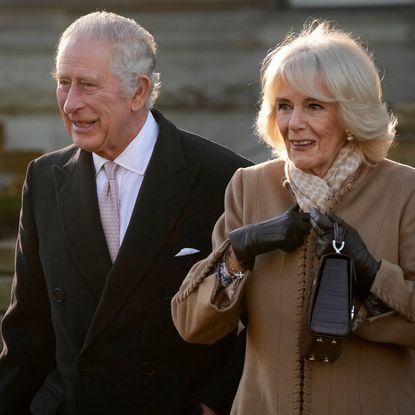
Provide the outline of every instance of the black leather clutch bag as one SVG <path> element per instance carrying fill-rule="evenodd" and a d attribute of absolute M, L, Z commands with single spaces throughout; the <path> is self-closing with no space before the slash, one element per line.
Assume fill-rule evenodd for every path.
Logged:
<path fill-rule="evenodd" d="M 307 323 L 300 337 L 300 351 L 303 357 L 309 360 L 332 362 L 338 358 L 341 352 L 341 341 L 350 333 L 353 314 L 353 292 L 354 271 L 353 260 L 348 256 L 341 254 L 344 245 L 343 241 L 338 242 L 335 231 L 335 239 L 333 243 L 334 253 L 322 255 L 313 283 L 307 317 Z"/>

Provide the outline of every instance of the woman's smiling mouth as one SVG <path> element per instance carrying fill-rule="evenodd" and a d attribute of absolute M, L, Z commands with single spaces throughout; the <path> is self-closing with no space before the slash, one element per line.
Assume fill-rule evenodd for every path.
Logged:
<path fill-rule="evenodd" d="M 308 147 L 312 146 L 315 142 L 315 140 L 309 139 L 303 139 L 301 140 L 290 140 L 290 143 L 293 148 L 299 148 L 299 149 Z"/>

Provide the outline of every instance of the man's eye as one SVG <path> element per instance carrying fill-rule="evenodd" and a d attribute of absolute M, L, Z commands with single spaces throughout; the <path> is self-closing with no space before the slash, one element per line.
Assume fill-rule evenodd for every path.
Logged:
<path fill-rule="evenodd" d="M 85 88 L 91 88 L 95 86 L 94 84 L 90 82 L 84 82 L 86 81 L 82 82 L 81 81 L 81 86 Z"/>
<path fill-rule="evenodd" d="M 59 87 L 63 87 L 68 86 L 70 85 L 70 81 L 62 79 L 60 80 L 58 80 L 57 83 Z"/>

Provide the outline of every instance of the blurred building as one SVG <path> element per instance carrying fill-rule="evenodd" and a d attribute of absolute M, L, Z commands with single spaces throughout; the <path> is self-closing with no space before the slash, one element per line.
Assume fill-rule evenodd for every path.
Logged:
<path fill-rule="evenodd" d="M 53 65 L 54 50 L 59 34 L 79 15 L 98 9 L 110 10 L 132 17 L 154 34 L 159 46 L 159 68 L 161 72 L 163 87 L 157 106 L 180 125 L 237 150 L 257 162 L 270 157 L 269 151 L 259 144 L 253 133 L 253 126 L 258 99 L 260 62 L 268 50 L 281 40 L 287 31 L 300 29 L 306 18 L 313 17 L 328 18 L 365 39 L 377 58 L 377 62 L 384 76 L 385 95 L 389 104 L 402 119 L 402 134 L 406 137 L 414 125 L 415 79 L 412 73 L 415 67 L 415 0 L 141 0 L 74 0 L 65 3 L 51 0 L 0 0 L 0 115 L 4 128 L 4 146 L 9 150 L 28 149 L 45 152 L 71 143 L 60 122 L 55 103 L 54 83 L 50 76 Z"/>

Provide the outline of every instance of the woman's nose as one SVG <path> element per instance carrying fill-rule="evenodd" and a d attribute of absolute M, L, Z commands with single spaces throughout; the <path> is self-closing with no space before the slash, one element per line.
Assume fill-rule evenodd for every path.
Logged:
<path fill-rule="evenodd" d="M 305 116 L 303 109 L 298 107 L 294 107 L 291 113 L 290 121 L 288 126 L 292 129 L 302 129 L 306 127 Z"/>

